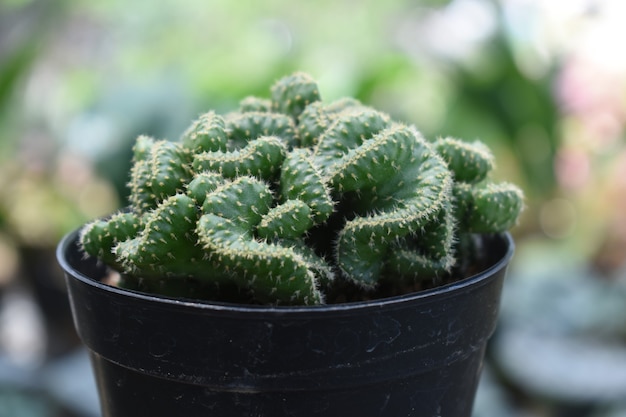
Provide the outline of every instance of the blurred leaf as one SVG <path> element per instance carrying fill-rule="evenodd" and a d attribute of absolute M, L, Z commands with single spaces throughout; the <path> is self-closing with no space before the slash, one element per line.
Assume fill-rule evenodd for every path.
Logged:
<path fill-rule="evenodd" d="M 454 79 L 458 88 L 456 100 L 452 102 L 445 125 L 446 133 L 470 139 L 480 138 L 488 142 L 503 142 L 515 152 L 528 185 L 532 188 L 529 193 L 546 196 L 552 192 L 556 184 L 553 167 L 553 162 L 559 142 L 557 128 L 559 113 L 551 93 L 551 78 L 531 79 L 521 72 L 515 62 L 511 48 L 504 36 L 500 32 L 485 49 L 486 56 L 482 57 L 484 65 L 474 68 L 460 66 L 455 69 Z M 529 147 L 520 142 L 528 140 L 528 131 L 537 132 L 537 139 L 543 143 L 534 149 L 543 155 L 528 154 Z"/>
<path fill-rule="evenodd" d="M 38 49 L 36 42 L 32 40 L 28 40 L 25 44 L 18 48 L 0 65 L 0 111 L 6 105 L 17 83 L 29 67 L 31 63 L 37 55 Z"/>
<path fill-rule="evenodd" d="M 45 39 L 45 33 L 51 28 L 51 24 L 57 19 L 63 8 L 64 1 L 51 2 L 43 0 L 23 2 L 16 3 L 12 2 L 0 4 L 0 113 L 8 102 L 20 80 L 27 74 L 28 70 L 42 48 L 42 44 Z"/>

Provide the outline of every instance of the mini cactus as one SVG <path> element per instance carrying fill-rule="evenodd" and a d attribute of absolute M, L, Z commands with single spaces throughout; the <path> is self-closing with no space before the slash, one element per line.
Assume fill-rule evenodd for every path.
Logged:
<path fill-rule="evenodd" d="M 129 185 L 129 207 L 107 219 L 94 221 L 81 229 L 80 244 L 87 255 L 96 257 L 121 273 L 126 287 L 173 296 L 203 297 L 214 300 L 272 304 L 315 304 L 350 299 L 375 297 L 380 287 L 413 288 L 424 283 L 433 286 L 460 270 L 473 233 L 500 233 L 514 226 L 524 205 L 522 191 L 511 183 L 492 183 L 488 177 L 494 166 L 494 157 L 484 143 L 448 138 L 426 141 L 414 126 L 399 123 L 387 115 L 350 98 L 324 104 L 316 82 L 307 74 L 297 73 L 279 80 L 270 90 L 270 98 L 246 97 L 237 111 L 223 116 L 211 111 L 198 117 L 177 141 L 157 140 L 143 135 L 136 139 Z M 342 290 L 352 293 L 337 296 Z"/>

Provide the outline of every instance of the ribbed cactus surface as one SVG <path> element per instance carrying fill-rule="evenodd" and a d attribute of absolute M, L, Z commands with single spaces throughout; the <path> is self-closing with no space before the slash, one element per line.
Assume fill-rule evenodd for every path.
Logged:
<path fill-rule="evenodd" d="M 186 295 L 181 283 L 189 284 L 189 296 L 228 301 L 239 300 L 268 304 L 323 304 L 339 288 L 354 288 L 369 298 L 383 282 L 401 287 L 423 281 L 435 282 L 459 264 L 467 235 L 474 233 L 498 233 L 513 227 L 523 207 L 523 195 L 516 186 L 506 183 L 494 184 L 488 177 L 494 166 L 493 156 L 485 144 L 449 138 L 428 142 L 414 126 L 404 125 L 350 97 L 324 104 L 316 82 L 308 74 L 296 73 L 279 80 L 270 90 L 270 98 L 248 97 L 241 101 L 238 111 L 221 116 L 212 110 L 198 117 L 176 141 L 157 140 L 146 136 L 136 138 L 129 184 L 129 208 L 106 219 L 89 223 L 81 232 L 82 249 L 121 272 L 127 285 L 171 295 Z"/>

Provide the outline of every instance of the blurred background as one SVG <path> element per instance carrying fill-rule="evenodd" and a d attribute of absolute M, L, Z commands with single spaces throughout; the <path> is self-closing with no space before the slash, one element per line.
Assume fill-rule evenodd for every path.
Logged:
<path fill-rule="evenodd" d="M 87 358 L 73 330 L 62 277 L 53 253 L 61 236 L 89 220 L 124 206 L 131 145 L 139 133 L 175 140 L 190 121 L 206 110 L 231 111 L 246 94 L 268 96 L 268 86 L 287 73 L 302 69 L 318 80 L 324 101 L 351 95 L 419 128 L 428 139 L 446 135 L 486 141 L 494 150 L 499 164 L 493 177 L 522 185 L 528 199 L 522 221 L 513 231 L 518 246 L 505 288 L 499 327 L 491 342 L 474 412 L 475 417 L 626 417 L 626 91 L 626 2 L 619 0 L 399 0 L 269 1 L 185 0 L 146 1 L 0 0 L 0 417 L 98 417 L 97 396 Z"/>

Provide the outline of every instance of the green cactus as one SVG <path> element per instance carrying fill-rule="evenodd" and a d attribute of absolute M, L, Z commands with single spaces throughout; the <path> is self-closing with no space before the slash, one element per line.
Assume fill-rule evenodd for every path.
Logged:
<path fill-rule="evenodd" d="M 239 112 L 243 113 L 248 112 L 272 112 L 272 103 L 270 99 L 266 99 L 253 96 L 249 96 L 240 101 L 239 106 Z"/>
<path fill-rule="evenodd" d="M 252 111 L 253 112 L 236 113 L 232 113 L 226 117 L 226 131 L 229 140 L 228 145 L 228 150 L 236 150 L 245 147 L 249 141 L 256 139 L 262 136 L 273 136 L 280 137 L 288 146 L 295 146 L 297 143 L 297 132 L 292 118 L 283 114 Z"/>
<path fill-rule="evenodd" d="M 414 129 L 404 126 L 394 126 L 382 131 L 342 159 L 346 161 L 333 170 L 332 184 L 340 191 L 349 191 L 357 195 L 352 205 L 360 215 L 348 221 L 339 235 L 337 255 L 339 265 L 346 274 L 364 286 L 375 286 L 384 270 L 389 253 L 395 242 L 429 226 L 430 222 L 448 219 L 439 214 L 450 205 L 450 192 L 452 185 L 452 177 L 444 162 Z M 444 224 L 447 235 L 453 229 L 454 225 L 451 221 Z M 451 251 L 451 242 L 447 240 L 445 251 Z"/>
<path fill-rule="evenodd" d="M 295 119 L 301 114 L 308 105 L 321 100 L 317 82 L 309 75 L 305 73 L 299 72 L 281 79 L 271 88 L 271 107 L 274 112 L 286 114 Z"/>
<path fill-rule="evenodd" d="M 227 144 L 227 138 L 225 122 L 222 117 L 212 111 L 200 116 L 184 133 L 181 139 L 183 147 L 193 154 L 201 152 L 208 152 L 225 151 Z"/>
<path fill-rule="evenodd" d="M 316 224 L 322 223 L 330 217 L 334 209 L 332 198 L 330 194 L 330 190 L 319 168 L 315 164 L 309 151 L 305 149 L 294 149 L 285 160 L 281 168 L 281 173 L 279 189 L 280 191 L 280 201 L 284 202 L 288 200 L 301 200 L 307 204 L 311 210 L 311 214 Z"/>
<path fill-rule="evenodd" d="M 175 194 L 166 199 L 155 209 L 148 214 L 143 228 L 134 238 L 121 241 L 112 249 L 117 261 L 124 266 L 125 271 L 135 275 L 140 271 L 143 278 L 182 276 L 196 276 L 198 270 L 203 268 L 197 266 L 204 255 L 196 248 L 193 232 L 199 213 L 194 200 L 190 197 L 183 194 Z"/>
<path fill-rule="evenodd" d="M 82 247 L 87 253 L 91 254 L 106 263 L 119 269 L 122 267 L 119 263 L 112 249 L 119 243 L 135 237 L 139 231 L 142 225 L 141 218 L 131 213 L 125 212 L 121 212 L 113 215 L 108 220 L 96 220 L 89 223 L 81 229 L 80 239 Z"/>
<path fill-rule="evenodd" d="M 453 197 L 456 207 L 456 218 L 459 228 L 465 232 L 478 233 L 487 233 L 498 231 L 507 230 L 514 226 L 519 214 L 523 208 L 523 195 L 520 189 L 512 184 L 506 183 L 496 184 L 483 182 L 495 165 L 494 158 L 489 148 L 481 142 L 468 143 L 452 138 L 442 138 L 435 141 L 435 147 L 446 161 L 455 178 Z"/>
<path fill-rule="evenodd" d="M 134 209 L 142 213 L 157 207 L 159 203 L 171 195 L 183 190 L 186 183 L 191 179 L 192 173 L 189 166 L 190 156 L 180 143 L 171 142 L 163 140 L 157 140 L 144 136 L 140 136 L 134 148 L 134 162 L 131 172 L 131 179 L 129 186 L 131 193 L 130 200 Z"/>
<path fill-rule="evenodd" d="M 298 117 L 298 134 L 300 141 L 300 146 L 305 147 L 311 147 L 317 145 L 319 138 L 326 130 L 334 120 L 336 120 L 339 114 L 347 110 L 356 110 L 363 106 L 358 100 L 351 98 L 343 98 L 326 105 L 320 101 L 315 102 L 307 106 Z"/>
<path fill-rule="evenodd" d="M 281 238 L 296 238 L 301 236 L 312 227 L 313 223 L 310 206 L 300 200 L 289 200 L 273 208 L 262 218 L 256 229 L 257 235 L 262 238 L 270 241 Z"/>
<path fill-rule="evenodd" d="M 219 186 L 225 183 L 226 179 L 220 174 L 212 172 L 200 172 L 194 176 L 192 180 L 187 185 L 187 195 L 194 199 L 195 203 L 201 207 L 204 202 L 207 195 L 215 190 Z"/>
<path fill-rule="evenodd" d="M 306 229 L 297 223 L 302 220 L 310 226 L 306 210 L 304 219 L 299 216 L 298 208 L 308 207 L 305 203 L 294 208 L 289 202 L 271 209 L 273 199 L 272 192 L 264 182 L 250 177 L 240 177 L 218 188 L 207 196 L 202 208 L 203 215 L 198 223 L 196 232 L 210 260 L 219 265 L 230 273 L 239 286 L 255 293 L 254 297 L 263 302 L 269 302 L 274 299 L 287 303 L 313 303 L 320 302 L 322 296 L 317 289 L 314 274 L 306 261 L 295 251 L 286 246 L 269 241 L 260 240 L 255 237 L 257 228 L 262 227 L 271 237 L 297 237 Z M 297 218 L 292 227 L 302 229 L 296 234 L 286 226 L 276 226 L 277 222 L 284 223 L 284 216 L 293 216 Z M 291 208 L 290 214 L 285 212 Z"/>
<path fill-rule="evenodd" d="M 362 109 L 364 110 L 352 112 L 348 110 L 341 117 L 337 117 L 318 139 L 318 142 L 314 150 L 314 155 L 315 161 L 328 176 L 332 176 L 334 171 L 339 172 L 342 161 L 342 157 L 349 152 L 355 152 L 365 140 L 370 138 L 383 129 L 389 126 L 391 122 L 388 116 L 380 112 L 370 109 Z"/>
<path fill-rule="evenodd" d="M 494 166 L 494 157 L 484 144 L 448 138 L 427 142 L 415 127 L 395 122 L 387 115 L 349 98 L 329 103 L 322 102 L 316 82 L 307 74 L 297 73 L 279 80 L 270 90 L 270 98 L 248 97 L 240 102 L 239 111 L 221 116 L 210 110 L 194 121 L 176 143 L 140 136 L 135 144 L 129 186 L 131 192 L 129 208 L 107 219 L 92 222 L 81 230 L 80 240 L 83 250 L 121 272 L 125 286 L 167 295 L 270 304 L 314 304 L 374 296 L 382 284 L 399 288 L 426 281 L 435 286 L 467 262 L 470 237 L 476 233 L 498 233 L 513 227 L 523 207 L 522 192 L 509 183 L 494 184 L 487 179 Z M 348 288 L 354 295 L 338 294 Z"/>
<path fill-rule="evenodd" d="M 499 230 L 507 230 L 514 226 L 518 215 L 523 207 L 523 197 L 519 188 L 509 183 L 494 184 L 490 183 L 472 187 L 468 184 L 456 184 L 454 191 L 454 196 L 457 206 L 456 217 L 460 228 L 465 232 L 478 233 L 488 233 Z"/>
<path fill-rule="evenodd" d="M 226 152 L 219 151 L 213 152 L 203 152 L 195 155 L 192 164 L 194 172 L 208 171 L 219 172 L 223 177 L 233 179 L 245 175 L 255 176 L 261 179 L 269 180 L 275 176 L 281 165 L 286 153 L 286 146 L 280 138 L 273 136 L 263 136 L 249 141 L 243 149 Z"/>
<path fill-rule="evenodd" d="M 489 173 L 494 167 L 495 163 L 493 155 L 488 147 L 481 142 L 476 141 L 472 143 L 468 143 L 454 138 L 443 138 L 437 140 L 434 145 L 437 151 L 446 161 L 450 169 L 453 173 L 457 182 L 476 183 L 485 179 Z"/>

